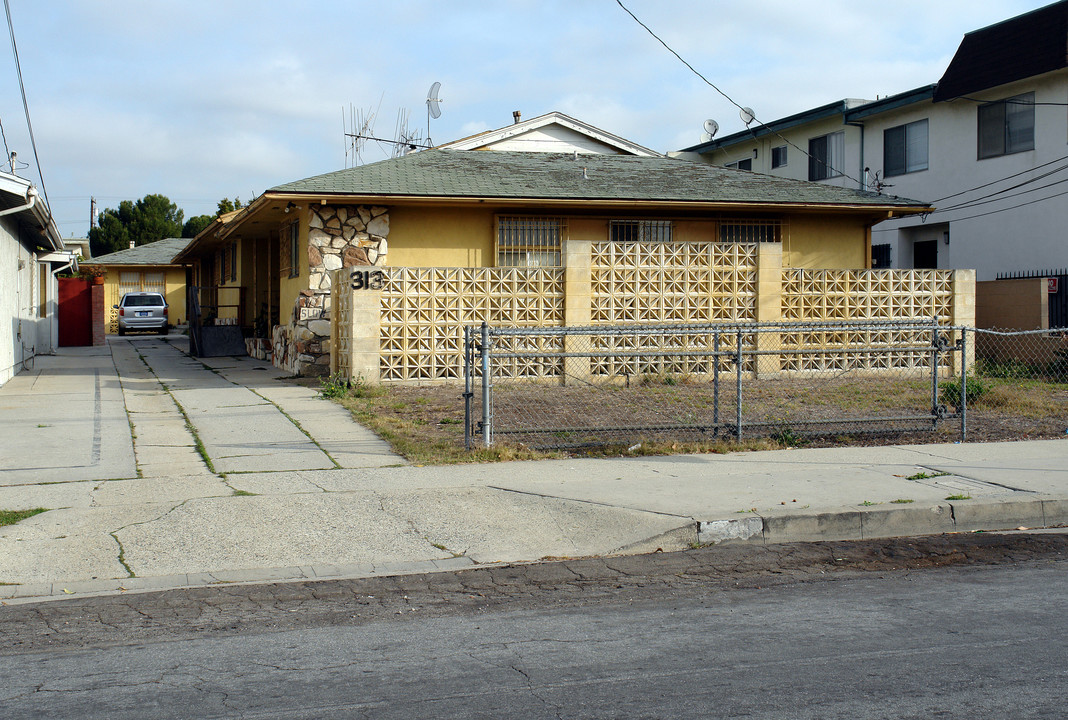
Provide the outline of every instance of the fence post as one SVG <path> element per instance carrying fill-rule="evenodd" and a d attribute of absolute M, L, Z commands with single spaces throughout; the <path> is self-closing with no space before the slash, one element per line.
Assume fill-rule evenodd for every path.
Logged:
<path fill-rule="evenodd" d="M 718 436 L 719 432 L 719 358 L 720 334 L 718 330 L 714 332 L 713 353 L 713 415 L 714 437 Z"/>
<path fill-rule="evenodd" d="M 938 358 L 940 343 L 939 329 L 937 316 L 932 317 L 931 346 L 931 407 L 933 427 L 937 428 L 938 421 L 940 416 L 938 400 Z"/>
<path fill-rule="evenodd" d="M 471 326 L 465 326 L 463 343 L 464 377 L 464 422 L 465 426 L 464 437 L 465 450 L 471 450 L 471 400 L 473 395 L 472 390 L 472 357 Z"/>
<path fill-rule="evenodd" d="M 960 351 L 961 355 L 960 384 L 960 394 L 961 438 L 962 443 L 966 442 L 967 414 L 967 371 L 968 365 L 964 359 L 967 358 L 967 336 L 968 328 L 962 328 L 961 334 Z"/>
<path fill-rule="evenodd" d="M 736 427 L 735 432 L 736 436 L 736 440 L 740 443 L 742 439 L 742 362 L 742 330 L 738 329 L 736 335 Z"/>
<path fill-rule="evenodd" d="M 484 321 L 481 326 L 481 332 L 482 404 L 482 437 L 484 446 L 489 447 L 492 441 L 491 414 L 491 384 L 489 348 L 490 340 L 488 324 Z"/>

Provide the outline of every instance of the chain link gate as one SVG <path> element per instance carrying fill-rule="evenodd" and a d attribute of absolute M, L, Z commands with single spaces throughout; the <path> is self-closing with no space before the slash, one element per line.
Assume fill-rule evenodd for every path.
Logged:
<path fill-rule="evenodd" d="M 816 435 L 849 435 L 937 429 L 942 422 L 960 419 L 962 440 L 966 433 L 967 337 L 961 328 L 940 325 L 933 319 L 911 321 L 522 328 L 467 327 L 464 336 L 466 446 L 506 441 L 537 448 L 560 448 L 660 440 L 697 441 L 773 436 L 788 445 L 793 437 Z M 947 400 L 945 388 L 954 382 L 959 388 Z"/>

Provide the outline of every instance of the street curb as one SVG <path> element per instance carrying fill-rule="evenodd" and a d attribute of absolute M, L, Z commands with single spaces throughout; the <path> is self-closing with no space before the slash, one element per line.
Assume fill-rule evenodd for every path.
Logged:
<path fill-rule="evenodd" d="M 754 543 L 763 544 L 841 540 L 859 540 L 945 533 L 1006 530 L 1020 528 L 1047 528 L 1068 525 L 1068 500 L 1047 498 L 1024 501 L 966 502 L 941 503 L 931 506 L 891 508 L 862 508 L 820 513 L 764 516 L 755 514 L 740 518 L 698 521 L 697 540 L 700 544 Z"/>
<path fill-rule="evenodd" d="M 271 583 L 354 579 L 462 570 L 495 565 L 499 563 L 478 563 L 465 556 L 440 559 L 382 564 L 299 566 L 177 574 L 173 575 L 47 583 L 31 583 L 16 585 L 0 586 L 0 605 L 13 605 L 91 597 L 146 593 L 173 590 Z"/>

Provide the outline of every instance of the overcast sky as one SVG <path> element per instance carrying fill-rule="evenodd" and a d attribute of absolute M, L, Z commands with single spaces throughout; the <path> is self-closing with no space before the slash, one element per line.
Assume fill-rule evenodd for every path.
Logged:
<path fill-rule="evenodd" d="M 245 202 L 272 186 L 346 167 L 345 117 L 374 115 L 374 134 L 394 138 L 400 111 L 408 111 L 408 128 L 427 136 L 426 93 L 433 82 L 441 81 L 442 117 L 431 121 L 430 138 L 439 143 L 512 123 L 512 110 L 521 110 L 525 119 L 556 109 L 663 153 L 699 142 L 705 118 L 717 119 L 723 135 L 743 128 L 736 109 L 671 55 L 612 0 L 286 1 L 8 0 L 47 198 L 64 238 L 87 235 L 91 195 L 102 209 L 155 192 L 169 196 L 189 216 L 214 213 L 219 198 L 239 196 Z M 1049 3 L 1020 0 L 894 0 L 888 2 L 759 0 L 741 2 L 624 0 L 624 4 L 715 85 L 766 121 L 846 97 L 873 98 L 937 82 L 964 33 Z M 7 145 L 27 164 L 16 173 L 39 183 L 12 52 L 0 52 L 0 116 Z M 368 144 L 361 155 L 365 163 L 388 157 L 388 147 Z"/>

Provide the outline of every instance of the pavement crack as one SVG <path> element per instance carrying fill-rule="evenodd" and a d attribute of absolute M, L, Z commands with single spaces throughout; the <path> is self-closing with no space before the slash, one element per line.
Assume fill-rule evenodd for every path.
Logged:
<path fill-rule="evenodd" d="M 620 509 L 670 517 L 674 518 L 693 519 L 689 516 L 670 513 L 642 508 L 638 508 L 610 503 L 568 497 L 509 488 L 499 486 L 487 485 L 486 488 L 508 493 L 512 493 L 548 499 L 559 500 L 615 509 Z"/>
<path fill-rule="evenodd" d="M 118 556 L 118 561 L 127 572 L 127 577 L 132 578 L 138 577 L 126 560 L 125 555 L 125 549 L 123 543 L 117 536 L 117 531 L 109 533 L 117 544 L 119 549 Z"/>
<path fill-rule="evenodd" d="M 324 455 L 334 465 L 335 469 L 342 469 L 342 467 L 312 435 L 306 430 L 303 427 L 298 420 L 290 415 L 278 404 L 251 388 L 246 388 L 251 392 L 262 399 L 267 403 L 276 408 L 276 410 L 288 420 L 316 446 Z"/>

